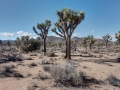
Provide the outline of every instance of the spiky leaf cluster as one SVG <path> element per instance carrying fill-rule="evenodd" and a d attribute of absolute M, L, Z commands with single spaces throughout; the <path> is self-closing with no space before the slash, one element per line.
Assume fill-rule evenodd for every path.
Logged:
<path fill-rule="evenodd" d="M 119 43 L 120 45 L 120 31 L 119 29 L 118 33 L 115 34 L 115 37 Z"/>
<path fill-rule="evenodd" d="M 58 22 L 54 23 L 54 27 L 55 26 L 52 30 L 54 32 L 58 35 L 64 38 L 65 40 L 67 36 L 70 35 L 71 36 L 74 30 L 77 26 L 84 18 L 84 12 L 83 11 L 79 12 L 75 11 L 77 10 L 72 10 L 64 8 L 65 9 L 60 10 L 62 11 L 57 11 L 56 14 L 57 14 L 59 18 Z M 56 27 L 59 31 L 59 32 L 56 31 Z"/>
<path fill-rule="evenodd" d="M 79 12 L 75 11 L 77 10 L 72 10 L 64 8 L 63 7 L 62 11 L 58 11 L 58 9 L 56 13 L 59 17 L 59 22 L 61 23 L 63 21 L 67 23 L 75 23 L 73 22 L 79 23 L 80 21 L 84 19 L 84 12 L 83 11 Z"/>
<path fill-rule="evenodd" d="M 44 37 L 45 39 L 48 33 L 48 31 L 51 25 L 51 21 L 50 20 L 46 20 L 45 23 L 41 23 L 41 24 L 39 23 L 37 24 L 37 28 L 42 32 L 39 33 L 37 32 L 35 27 L 33 27 L 34 32 L 40 36 L 40 37 L 44 39 Z"/>
<path fill-rule="evenodd" d="M 90 45 L 93 45 L 96 41 L 96 39 L 94 39 L 93 35 L 91 35 L 87 36 L 87 38 L 89 40 L 87 40 Z"/>

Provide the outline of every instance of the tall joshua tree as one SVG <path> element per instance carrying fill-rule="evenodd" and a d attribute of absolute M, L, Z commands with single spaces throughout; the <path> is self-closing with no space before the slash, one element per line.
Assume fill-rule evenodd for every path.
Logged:
<path fill-rule="evenodd" d="M 81 22 L 84 18 L 84 12 L 77 12 L 76 10 L 65 9 L 65 8 L 60 11 L 57 11 L 57 14 L 59 18 L 58 22 L 54 23 L 55 27 L 51 30 L 61 37 L 64 38 L 64 39 L 66 43 L 66 56 L 67 60 L 71 60 L 71 37 L 75 29 Z M 57 27 L 58 31 L 56 29 Z"/>
<path fill-rule="evenodd" d="M 119 29 L 118 33 L 115 34 L 115 38 L 116 38 L 120 46 L 120 31 Z"/>
<path fill-rule="evenodd" d="M 46 53 L 46 40 L 48 33 L 48 31 L 51 25 L 51 21 L 50 20 L 46 20 L 45 23 L 43 23 L 39 24 L 38 22 L 37 27 L 41 32 L 39 33 L 37 32 L 35 27 L 33 27 L 34 32 L 42 38 L 44 42 L 43 45 L 44 43 L 44 57 Z"/>
<path fill-rule="evenodd" d="M 112 39 L 112 37 L 108 34 L 103 36 L 102 37 L 105 43 L 106 49 L 108 45 L 108 41 L 109 43 Z"/>

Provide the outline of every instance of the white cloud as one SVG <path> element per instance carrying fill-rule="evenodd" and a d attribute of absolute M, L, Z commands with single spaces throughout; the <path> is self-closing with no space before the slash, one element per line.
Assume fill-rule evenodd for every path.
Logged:
<path fill-rule="evenodd" d="M 36 39 L 36 38 L 40 36 L 32 36 L 32 38 Z"/>
<path fill-rule="evenodd" d="M 97 39 L 102 39 L 102 36 L 98 36 Z"/>
<path fill-rule="evenodd" d="M 80 35 L 80 33 L 74 33 L 73 32 L 72 37 L 75 37 Z"/>
<path fill-rule="evenodd" d="M 31 33 L 30 33 L 22 31 L 19 31 L 15 33 L 18 34 L 20 36 L 31 36 L 33 34 Z"/>
<path fill-rule="evenodd" d="M 94 32 L 94 30 L 90 31 L 93 32 Z"/>
<path fill-rule="evenodd" d="M 5 32 L 1 32 L 3 33 L 0 33 L 0 36 L 10 37 L 14 36 L 14 33 Z"/>

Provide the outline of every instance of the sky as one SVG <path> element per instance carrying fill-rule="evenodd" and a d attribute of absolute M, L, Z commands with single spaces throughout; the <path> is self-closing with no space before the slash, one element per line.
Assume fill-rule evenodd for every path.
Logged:
<path fill-rule="evenodd" d="M 73 33 L 73 36 L 82 37 L 89 36 L 87 35 L 92 35 L 96 38 L 101 38 L 103 35 L 110 34 L 113 38 L 114 41 L 114 34 L 118 32 L 120 29 L 120 0 L 0 0 L 0 39 L 5 40 L 14 40 L 22 35 L 28 35 L 32 37 L 37 37 L 38 35 L 33 32 L 32 27 L 37 25 L 37 23 L 44 23 L 44 22 L 46 19 L 51 20 L 51 24 L 52 24 L 49 31 L 48 36 L 55 36 L 57 35 L 50 30 L 53 28 L 54 28 L 54 23 L 58 21 L 58 17 L 56 14 L 56 10 L 61 10 L 64 8 L 68 8 L 72 10 L 80 11 L 84 11 L 85 13 L 85 18 L 77 27 Z"/>

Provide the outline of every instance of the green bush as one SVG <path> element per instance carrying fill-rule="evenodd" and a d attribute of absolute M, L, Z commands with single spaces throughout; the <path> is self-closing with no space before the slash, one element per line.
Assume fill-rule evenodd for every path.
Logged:
<path fill-rule="evenodd" d="M 21 38 L 20 49 L 22 51 L 26 51 L 24 52 L 33 51 L 40 49 L 41 41 L 36 39 L 30 38 L 32 39 L 27 38 L 29 39 L 27 39 L 22 40 Z M 25 38 L 24 36 L 23 38 Z"/>

